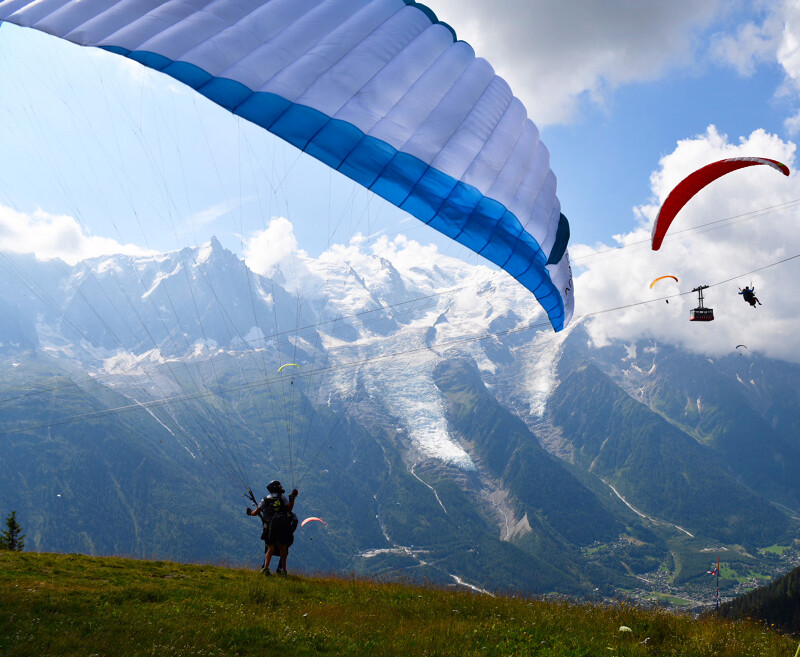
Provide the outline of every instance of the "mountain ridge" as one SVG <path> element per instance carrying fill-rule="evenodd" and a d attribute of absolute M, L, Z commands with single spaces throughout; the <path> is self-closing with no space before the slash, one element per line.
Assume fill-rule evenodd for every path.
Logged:
<path fill-rule="evenodd" d="M 10 374 L 0 387 L 1 431 L 7 439 L 0 454 L 14 485 L 0 488 L 0 499 L 30 512 L 33 548 L 46 550 L 65 529 L 36 510 L 45 472 L 56 471 L 65 482 L 87 477 L 90 465 L 72 455 L 62 460 L 21 446 L 55 443 L 68 449 L 82 430 L 99 446 L 113 432 L 117 410 L 128 406 L 124 440 L 98 462 L 111 474 L 114 454 L 144 450 L 142 431 L 174 446 L 167 459 L 177 481 L 195 482 L 204 507 L 219 507 L 221 513 L 189 530 L 169 509 L 166 497 L 156 497 L 158 468 L 150 467 L 148 487 L 135 486 L 136 467 L 101 479 L 114 500 L 113 511 L 128 516 L 133 527 L 162 527 L 162 543 L 134 537 L 118 547 L 124 552 L 195 558 L 180 536 L 218 535 L 205 543 L 208 558 L 251 559 L 254 527 L 233 512 L 252 482 L 276 478 L 300 484 L 302 508 L 331 519 L 333 543 L 298 541 L 296 552 L 313 567 L 463 582 L 478 587 L 609 595 L 623 588 L 649 594 L 680 581 L 689 604 L 703 604 L 704 548 L 725 543 L 736 568 L 771 577 L 799 554 L 793 547 L 776 559 L 762 550 L 789 541 L 798 522 L 797 485 L 789 475 L 800 459 L 789 437 L 800 422 L 795 396 L 778 383 L 800 381 L 800 367 L 748 355 L 711 360 L 656 343 L 592 345 L 580 321 L 557 335 L 542 326 L 539 307 L 518 287 L 498 283 L 493 272 L 448 257 L 422 263 L 409 256 L 350 252 L 346 261 L 335 262 L 295 256 L 296 280 L 286 279 L 287 263 L 276 263 L 269 278 L 255 273 L 214 239 L 204 246 L 145 257 L 107 256 L 70 266 L 6 254 L 0 267 L 0 305 L 11 310 L 0 326 L 0 356 Z M 125 487 L 135 490 L 142 511 L 131 513 Z M 761 455 L 749 434 L 763 436 L 770 448 Z M 76 539 L 61 549 L 98 550 Z M 102 517 L 90 523 L 89 535 L 105 531 Z M 86 397 L 69 397 L 66 386 L 77 385 Z M 538 566 L 522 573 L 512 564 L 527 561 Z M 731 595 L 742 582 L 731 579 L 726 592 Z M 505 557 L 488 561 L 478 556 L 494 552 Z M 109 414 L 93 421 L 89 408 Z M 743 444 L 754 457 L 738 457 Z"/>

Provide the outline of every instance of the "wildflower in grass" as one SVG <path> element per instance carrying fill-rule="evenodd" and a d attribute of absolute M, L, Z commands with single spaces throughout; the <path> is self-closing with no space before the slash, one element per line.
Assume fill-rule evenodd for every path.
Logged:
<path fill-rule="evenodd" d="M 630 627 L 623 625 L 621 626 L 620 626 L 618 631 L 621 632 L 632 632 L 632 630 Z"/>

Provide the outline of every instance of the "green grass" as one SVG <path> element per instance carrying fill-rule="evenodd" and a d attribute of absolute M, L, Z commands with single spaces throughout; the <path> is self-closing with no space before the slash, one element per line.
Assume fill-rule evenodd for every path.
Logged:
<path fill-rule="evenodd" d="M 735 581 L 741 584 L 745 584 L 754 579 L 760 580 L 762 582 L 768 582 L 772 580 L 771 576 L 755 571 L 749 568 L 744 572 L 737 571 L 726 563 L 722 562 L 720 566 L 720 575 L 723 580 Z"/>
<path fill-rule="evenodd" d="M 796 642 L 751 623 L 695 619 L 685 615 L 640 609 L 624 604 L 607 606 L 489 596 L 396 583 L 329 577 L 320 578 L 263 576 L 254 571 L 219 567 L 71 555 L 0 552 L 0 655 L 7 657 L 38 655 L 271 655 L 456 655 L 619 656 L 668 655 L 725 657 L 794 655 Z M 623 624 L 633 631 L 618 632 Z"/>

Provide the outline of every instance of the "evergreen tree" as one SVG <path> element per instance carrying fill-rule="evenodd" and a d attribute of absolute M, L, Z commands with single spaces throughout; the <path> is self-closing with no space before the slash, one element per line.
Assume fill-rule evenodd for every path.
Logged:
<path fill-rule="evenodd" d="M 0 549 L 4 550 L 21 551 L 24 549 L 24 541 L 25 535 L 21 534 L 21 527 L 16 519 L 16 512 L 12 510 L 11 514 L 6 519 L 6 525 L 7 529 L 0 534 Z"/>

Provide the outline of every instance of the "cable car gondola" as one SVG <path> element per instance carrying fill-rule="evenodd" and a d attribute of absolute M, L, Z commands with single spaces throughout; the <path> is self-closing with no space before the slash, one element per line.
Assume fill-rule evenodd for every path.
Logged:
<path fill-rule="evenodd" d="M 697 308 L 690 310 L 690 321 L 700 321 L 705 322 L 714 320 L 713 309 L 704 307 L 703 302 L 704 301 L 703 294 L 703 290 L 709 287 L 708 285 L 702 285 L 692 290 L 694 292 L 698 292 L 699 301 L 699 305 Z"/>

